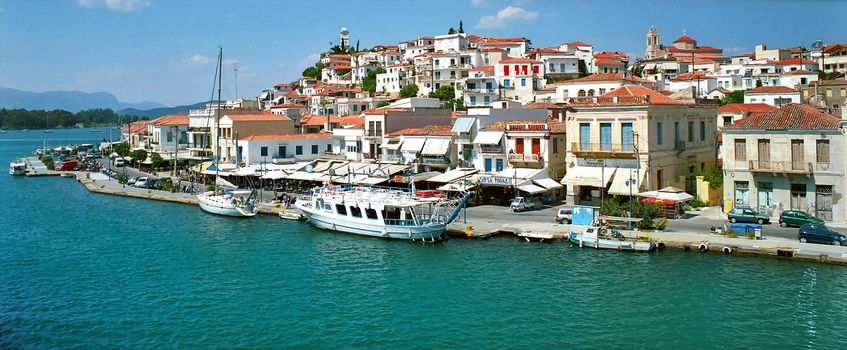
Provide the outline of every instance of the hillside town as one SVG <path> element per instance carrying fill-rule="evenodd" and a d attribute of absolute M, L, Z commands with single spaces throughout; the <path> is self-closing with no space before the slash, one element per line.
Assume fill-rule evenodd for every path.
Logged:
<path fill-rule="evenodd" d="M 491 204 L 507 204 L 514 197 L 532 198 L 545 204 L 599 205 L 609 197 L 625 201 L 637 194 L 671 187 L 686 192 L 704 204 L 723 208 L 748 207 L 775 217 L 788 210 L 807 212 L 829 223 L 847 223 L 847 203 L 838 196 L 847 189 L 847 164 L 845 155 L 847 44 L 815 42 L 808 47 L 769 48 L 764 42 L 748 53 L 727 56 L 717 43 L 699 43 L 694 33 L 663 34 L 658 27 L 646 29 L 644 57 L 630 57 L 619 51 L 575 39 L 550 47 L 534 47 L 529 38 L 483 37 L 465 33 L 461 22 L 456 30 L 360 49 L 346 28 L 341 28 L 337 42 L 294 82 L 281 82 L 258 93 L 255 99 L 234 99 L 181 114 L 128 124 L 122 131 L 131 149 L 142 149 L 178 163 L 177 173 L 193 169 L 210 174 L 210 159 L 219 158 L 218 174 L 236 184 L 271 182 L 278 188 L 293 191 L 328 182 L 367 185 L 405 186 L 450 192 L 474 189 Z"/>

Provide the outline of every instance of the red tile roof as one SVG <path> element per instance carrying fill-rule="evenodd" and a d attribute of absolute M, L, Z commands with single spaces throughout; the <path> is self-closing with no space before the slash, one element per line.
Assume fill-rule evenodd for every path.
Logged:
<path fill-rule="evenodd" d="M 152 121 L 153 125 L 160 126 L 187 126 L 189 123 L 189 115 L 166 115 Z"/>
<path fill-rule="evenodd" d="M 616 52 L 602 51 L 604 52 L 598 52 L 593 54 L 594 58 L 609 58 L 619 60 L 628 60 L 628 56 L 620 52 Z"/>
<path fill-rule="evenodd" d="M 492 72 L 494 71 L 494 66 L 490 66 L 490 65 L 488 66 L 478 66 L 471 69 L 471 71 L 475 71 Z"/>
<path fill-rule="evenodd" d="M 323 115 L 310 115 L 312 116 L 305 117 L 301 119 L 301 125 L 312 126 L 321 126 L 325 125 L 327 120 L 327 116 Z M 331 124 L 338 124 L 342 122 L 342 118 L 338 116 L 329 116 Z"/>
<path fill-rule="evenodd" d="M 813 65 L 817 66 L 818 64 L 817 62 L 809 60 L 797 59 L 785 59 L 787 60 L 782 60 L 775 63 L 778 65 Z"/>
<path fill-rule="evenodd" d="M 420 128 L 409 128 L 400 130 L 392 133 L 388 135 L 389 137 L 406 136 L 452 136 L 452 125 L 428 125 Z"/>
<path fill-rule="evenodd" d="M 831 44 L 824 47 L 822 51 L 825 53 L 832 53 L 844 48 L 847 48 L 847 44 L 842 44 L 839 43 L 835 44 Z"/>
<path fill-rule="evenodd" d="M 493 47 L 487 47 L 480 50 L 482 52 L 506 52 L 506 50 L 501 48 Z"/>
<path fill-rule="evenodd" d="M 595 65 L 605 65 L 622 66 L 625 64 L 617 60 L 608 58 L 598 58 L 600 59 L 595 59 Z"/>
<path fill-rule="evenodd" d="M 693 72 L 689 72 L 681 74 L 671 79 L 673 81 L 688 81 L 702 79 L 715 79 L 712 77 L 708 77 L 707 72 L 703 71 L 695 71 Z"/>
<path fill-rule="evenodd" d="M 225 116 L 234 121 L 240 121 L 244 122 L 249 121 L 278 121 L 291 120 L 287 116 L 281 115 L 276 115 L 254 114 L 230 114 L 224 113 Z"/>
<path fill-rule="evenodd" d="M 564 81 L 560 83 L 571 83 L 594 82 L 617 81 L 622 81 L 627 79 L 618 74 L 610 73 L 599 73 L 584 77 L 571 80 Z"/>
<path fill-rule="evenodd" d="M 279 104 L 271 107 L 272 109 L 287 108 L 305 108 L 305 106 L 304 105 L 296 104 Z"/>
<path fill-rule="evenodd" d="M 800 129 L 805 130 L 838 129 L 841 127 L 841 119 L 837 117 L 821 112 L 814 107 L 803 104 L 791 103 L 776 110 L 765 114 L 753 115 L 739 120 L 723 129 L 777 130 L 793 130 Z"/>
<path fill-rule="evenodd" d="M 641 96 L 648 96 L 649 100 L 649 104 L 670 104 L 674 105 L 685 104 L 684 102 L 674 99 L 652 90 L 636 85 L 625 85 L 600 96 L 603 97 L 618 97 Z"/>
<path fill-rule="evenodd" d="M 332 138 L 333 135 L 330 133 L 308 133 L 304 134 L 283 134 L 261 135 L 254 135 L 240 139 L 243 141 L 264 141 L 287 140 L 293 140 L 316 139 L 323 139 Z"/>
<path fill-rule="evenodd" d="M 674 43 L 680 42 L 691 43 L 696 43 L 696 40 L 686 35 L 682 35 L 682 36 L 675 40 Z"/>
<path fill-rule="evenodd" d="M 357 126 L 362 126 L 362 128 L 365 124 L 365 118 L 362 116 L 349 115 L 349 116 L 342 117 L 341 120 L 340 124 L 342 125 Z"/>
<path fill-rule="evenodd" d="M 574 41 L 566 43 L 566 45 L 581 46 L 591 46 L 593 45 L 584 42 L 578 41 Z"/>
<path fill-rule="evenodd" d="M 500 63 L 524 63 L 541 64 L 541 62 L 539 61 L 526 58 L 525 58 L 508 57 L 500 61 Z"/>
<path fill-rule="evenodd" d="M 747 104 L 743 103 L 731 103 L 726 105 L 722 106 L 717 109 L 718 112 L 727 113 L 737 113 L 760 112 L 770 112 L 778 110 L 776 107 L 763 103 L 751 103 Z"/>
<path fill-rule="evenodd" d="M 799 90 L 783 86 L 762 86 L 746 91 L 745 94 L 770 93 L 784 93 L 799 92 Z"/>
<path fill-rule="evenodd" d="M 139 134 L 146 133 L 148 125 L 151 124 L 151 121 L 141 120 L 143 121 L 138 121 L 132 122 L 128 124 L 128 131 L 126 126 L 122 127 L 122 132 L 125 133 Z"/>
<path fill-rule="evenodd" d="M 784 72 L 783 75 L 817 75 L 817 73 L 813 71 L 807 70 L 796 70 L 792 71 Z"/>

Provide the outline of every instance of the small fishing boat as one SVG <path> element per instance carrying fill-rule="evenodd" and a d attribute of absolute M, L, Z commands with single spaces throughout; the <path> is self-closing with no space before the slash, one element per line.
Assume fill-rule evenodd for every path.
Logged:
<path fill-rule="evenodd" d="M 306 218 L 306 217 L 303 213 L 298 210 L 290 210 L 286 209 L 279 213 L 280 218 L 288 220 L 293 220 L 298 221 L 307 219 Z"/>
<path fill-rule="evenodd" d="M 557 235 L 553 233 L 549 232 L 535 232 L 527 230 L 523 230 L 517 234 L 517 236 L 524 239 L 528 242 L 552 242 L 553 240 L 563 238 L 562 235 Z"/>
<path fill-rule="evenodd" d="M 100 132 L 100 130 L 96 128 L 91 128 L 90 131 L 93 132 Z"/>
<path fill-rule="evenodd" d="M 649 252 L 656 249 L 656 244 L 652 240 L 648 241 L 635 240 L 624 237 L 620 232 L 608 229 L 608 228 L 595 225 L 591 225 L 586 227 L 584 231 L 580 233 L 573 232 L 569 235 L 569 239 L 572 243 L 582 247 L 589 247 L 597 249 L 624 250 L 642 252 Z"/>
<path fill-rule="evenodd" d="M 75 174 L 73 173 L 65 172 L 60 174 L 60 176 L 64 178 L 74 178 L 75 176 Z"/>
<path fill-rule="evenodd" d="M 15 176 L 21 176 L 26 175 L 26 163 L 20 160 L 15 160 L 17 161 L 10 162 L 9 174 Z"/>

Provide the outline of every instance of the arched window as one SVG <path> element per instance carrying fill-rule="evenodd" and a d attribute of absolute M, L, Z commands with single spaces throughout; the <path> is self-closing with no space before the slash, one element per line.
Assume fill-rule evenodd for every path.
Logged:
<path fill-rule="evenodd" d="M 578 91 L 578 97 L 585 97 L 586 95 L 586 94 L 585 90 L 582 90 L 582 89 Z"/>
<path fill-rule="evenodd" d="M 588 95 L 589 97 L 593 97 L 595 95 L 595 91 L 593 89 L 589 89 L 591 90 L 588 90 Z"/>

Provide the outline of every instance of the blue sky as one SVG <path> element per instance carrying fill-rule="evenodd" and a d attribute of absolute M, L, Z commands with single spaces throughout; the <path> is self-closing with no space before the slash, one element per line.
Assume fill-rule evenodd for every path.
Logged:
<path fill-rule="evenodd" d="M 815 39 L 824 39 L 827 43 L 847 41 L 847 1 L 629 1 L 457 0 L 407 1 L 293 1 L 93 0 L 0 1 L 0 86 L 35 91 L 59 90 L 106 91 L 114 94 L 121 100 L 131 102 L 150 100 L 172 105 L 209 100 L 217 46 L 223 45 L 226 61 L 224 84 L 224 97 L 235 97 L 232 62 L 239 63 L 238 93 L 245 98 L 255 96 L 263 87 L 296 79 L 304 67 L 314 62 L 319 52 L 326 49 L 330 41 L 337 42 L 340 27 L 349 27 L 352 43 L 359 39 L 361 49 L 377 44 L 392 44 L 418 36 L 442 34 L 462 20 L 467 33 L 490 36 L 521 36 L 529 38 L 537 48 L 575 40 L 590 42 L 598 50 L 620 51 L 638 56 L 643 55 L 645 31 L 653 25 L 661 30 L 663 43 L 669 44 L 684 31 L 702 44 L 724 48 L 729 55 L 752 50 L 758 42 L 775 47 L 807 45 Z"/>

